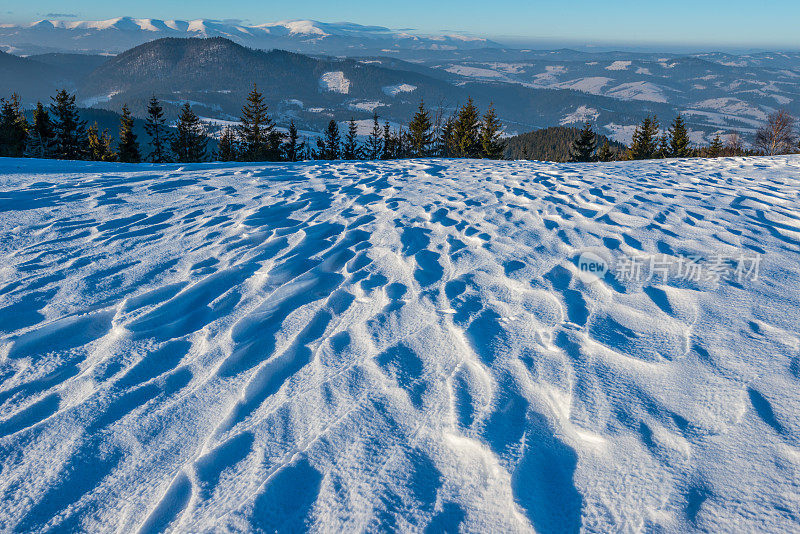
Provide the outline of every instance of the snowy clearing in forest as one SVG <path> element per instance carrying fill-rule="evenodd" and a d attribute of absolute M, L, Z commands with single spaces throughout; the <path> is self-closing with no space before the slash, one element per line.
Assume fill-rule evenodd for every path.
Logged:
<path fill-rule="evenodd" d="M 324 73 L 320 78 L 319 83 L 320 90 L 324 92 L 333 92 L 343 94 L 348 94 L 350 90 L 350 80 L 346 78 L 342 71 L 337 71 L 333 72 Z"/>

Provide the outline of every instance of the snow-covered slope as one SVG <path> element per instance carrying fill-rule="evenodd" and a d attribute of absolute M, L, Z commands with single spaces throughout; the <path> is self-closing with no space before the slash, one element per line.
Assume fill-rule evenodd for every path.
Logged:
<path fill-rule="evenodd" d="M 763 159 L 691 160 L 593 165 L 432 160 L 374 163 L 162 166 L 0 159 L 0 471 L 0 531 L 80 530 L 85 531 L 290 531 L 311 527 L 326 531 L 400 530 L 553 532 L 650 530 L 797 531 L 800 503 L 800 156 Z"/>

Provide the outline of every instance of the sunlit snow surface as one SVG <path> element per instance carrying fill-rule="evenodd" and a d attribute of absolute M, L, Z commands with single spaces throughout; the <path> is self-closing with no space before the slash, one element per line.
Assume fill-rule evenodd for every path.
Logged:
<path fill-rule="evenodd" d="M 0 531 L 159 531 L 424 530 L 549 532 L 654 530 L 797 531 L 800 521 L 800 156 L 583 165 L 435 160 L 375 163 L 162 166 L 0 160 Z M 710 270 L 716 257 L 760 259 L 757 277 L 626 277 L 618 267 L 627 257 L 677 262 L 692 255 Z M 599 281 L 579 272 L 577 257 L 588 249 L 607 256 L 610 269 Z"/>

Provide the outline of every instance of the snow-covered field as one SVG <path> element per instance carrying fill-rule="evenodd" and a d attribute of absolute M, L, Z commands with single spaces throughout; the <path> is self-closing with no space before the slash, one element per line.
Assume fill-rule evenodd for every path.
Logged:
<path fill-rule="evenodd" d="M 225 531 L 366 530 L 502 532 L 638 531 L 789 532 L 800 527 L 800 159 L 793 157 L 596 164 L 424 160 L 396 162 L 162 166 L 0 159 L 0 531 Z"/>

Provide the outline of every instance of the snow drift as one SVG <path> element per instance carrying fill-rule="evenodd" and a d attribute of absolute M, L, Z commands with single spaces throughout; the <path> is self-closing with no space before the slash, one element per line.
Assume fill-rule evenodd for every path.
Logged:
<path fill-rule="evenodd" d="M 608 531 L 631 530 L 791 531 L 800 528 L 800 338 L 800 157 L 599 164 L 562 164 L 433 160 L 288 164 L 159 166 L 17 160 L 0 161 L 0 473 L 0 530 L 164 531 L 377 531 Z"/>

